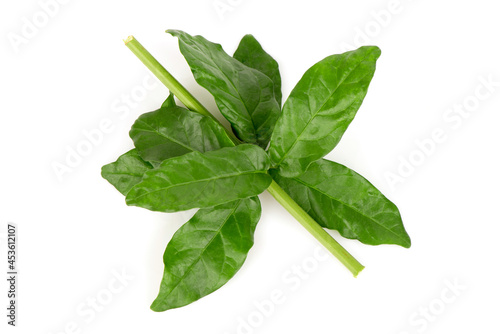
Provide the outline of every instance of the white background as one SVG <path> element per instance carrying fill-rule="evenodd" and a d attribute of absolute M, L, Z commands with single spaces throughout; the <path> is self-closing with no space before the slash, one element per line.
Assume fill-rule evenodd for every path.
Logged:
<path fill-rule="evenodd" d="M 1 125 L 0 206 L 2 269 L 6 264 L 5 232 L 8 221 L 17 224 L 19 244 L 18 328 L 6 326 L 7 281 L 0 283 L 1 327 L 13 333 L 283 333 L 401 334 L 428 333 L 499 333 L 499 297 L 498 244 L 499 160 L 500 59 L 498 5 L 492 0 L 458 1 L 400 0 L 395 7 L 390 0 L 328 1 L 252 1 L 248 0 L 162 1 L 154 0 L 88 1 L 70 0 L 52 9 L 52 16 L 44 23 L 41 4 L 34 0 L 1 2 L 0 9 L 1 35 Z M 214 112 L 213 98 L 197 85 L 178 50 L 176 39 L 164 33 L 167 28 L 182 29 L 220 43 L 231 55 L 243 35 L 251 32 L 280 63 L 285 98 L 306 69 L 329 54 L 344 52 L 343 45 L 376 44 L 382 49 L 375 76 L 363 105 L 337 148 L 327 157 L 347 165 L 365 176 L 398 205 L 413 243 L 410 250 L 395 246 L 367 246 L 331 233 L 367 267 L 356 279 L 332 257 L 316 260 L 317 242 L 267 194 L 262 194 L 263 215 L 256 232 L 255 243 L 244 266 L 225 287 L 189 306 L 156 314 L 148 308 L 156 295 L 163 270 L 162 253 L 173 232 L 194 213 L 161 214 L 125 205 L 123 196 L 100 177 L 100 168 L 133 146 L 127 132 L 137 116 L 160 106 L 168 91 L 158 83 L 145 97 L 137 99 L 148 72 L 123 44 L 122 39 L 133 33 L 177 78 Z M 60 181 L 53 169 L 54 163 L 64 164 L 69 151 L 86 141 L 85 133 L 96 129 L 108 118 L 113 128 Z M 401 159 L 418 162 L 394 187 L 387 180 L 388 173 L 397 174 Z M 415 141 L 427 141 L 438 128 L 446 137 L 424 156 Z M 23 36 L 23 26 L 35 20 L 40 27 L 25 36 L 22 44 L 15 46 L 8 38 Z M 137 104 L 126 108 L 128 115 L 114 112 L 134 92 Z M 453 109 L 464 105 L 472 111 L 460 121 Z M 94 312 L 87 303 L 97 297 L 106 304 Z M 281 303 L 270 306 L 267 300 L 281 291 Z M 113 280 L 117 272 L 126 272 L 125 283 Z M 488 92 L 481 79 L 495 81 Z M 291 271 L 294 266 L 305 272 L 301 277 Z M 225 12 L 215 8 L 226 3 Z M 257 305 L 267 305 L 263 312 Z"/>

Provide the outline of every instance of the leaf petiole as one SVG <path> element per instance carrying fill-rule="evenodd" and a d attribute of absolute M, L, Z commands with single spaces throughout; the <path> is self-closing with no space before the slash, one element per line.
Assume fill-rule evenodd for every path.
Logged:
<path fill-rule="evenodd" d="M 327 232 L 296 203 L 277 183 L 273 181 L 267 190 L 293 217 L 329 251 L 356 277 L 364 268 L 353 256 L 349 253 Z M 189 92 L 132 36 L 129 36 L 125 41 L 126 45 L 161 82 L 189 109 L 212 118 L 218 122 L 216 118 Z M 227 134 L 236 145 L 241 143 L 234 134 L 226 129 Z"/>

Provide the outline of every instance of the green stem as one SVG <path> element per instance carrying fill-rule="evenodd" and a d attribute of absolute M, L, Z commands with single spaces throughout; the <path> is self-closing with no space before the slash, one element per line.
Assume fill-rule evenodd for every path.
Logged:
<path fill-rule="evenodd" d="M 311 234 L 344 265 L 350 270 L 355 277 L 362 271 L 364 267 L 312 218 L 273 180 L 268 189 L 269 193 Z M 185 106 L 191 110 L 212 118 L 220 123 L 204 106 L 171 75 L 132 35 L 125 40 L 126 45 L 143 63 Z M 235 144 L 241 143 L 234 134 L 226 129 L 226 131 Z"/>

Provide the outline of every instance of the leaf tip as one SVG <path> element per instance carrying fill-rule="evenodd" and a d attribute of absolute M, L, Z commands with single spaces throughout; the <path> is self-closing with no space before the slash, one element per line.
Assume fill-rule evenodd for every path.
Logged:
<path fill-rule="evenodd" d="M 404 227 L 402 227 L 402 231 L 400 232 L 399 237 L 397 241 L 393 240 L 392 242 L 386 244 L 391 244 L 403 247 L 404 248 L 409 249 L 411 246 L 411 239 L 407 232 L 405 231 Z"/>
<path fill-rule="evenodd" d="M 368 46 L 366 47 L 370 49 L 369 50 L 375 57 L 377 60 L 381 55 L 382 51 L 381 50 L 378 46 Z"/>
<path fill-rule="evenodd" d="M 247 40 L 252 40 L 250 41 L 255 42 L 259 44 L 255 37 L 251 34 L 247 34 L 242 37 L 242 41 Z"/>
<path fill-rule="evenodd" d="M 400 222 L 402 230 L 400 236 L 400 240 L 401 240 L 398 244 L 398 245 L 407 249 L 409 249 L 411 246 L 411 239 L 409 235 L 405 229 L 403 225 L 403 223 L 401 219 Z"/>
<path fill-rule="evenodd" d="M 150 307 L 151 310 L 155 312 L 164 312 L 168 310 L 177 308 L 180 307 L 167 302 L 165 299 L 162 299 L 164 296 L 163 297 L 160 290 L 160 293 L 152 303 Z"/>
<path fill-rule="evenodd" d="M 155 299 L 152 304 L 151 303 L 150 309 L 155 312 L 162 312 L 168 310 L 164 308 L 163 308 L 159 302 L 158 303 L 158 299 Z"/>
<path fill-rule="evenodd" d="M 105 174 L 106 176 L 106 169 L 108 168 L 105 168 L 109 165 L 103 165 L 101 168 L 100 174 L 102 178 L 106 179 Z"/>
<path fill-rule="evenodd" d="M 178 37 L 181 33 L 181 31 L 174 29 L 167 29 L 165 32 L 175 37 Z"/>
<path fill-rule="evenodd" d="M 404 242 L 400 245 L 403 247 L 409 249 L 411 246 L 411 240 L 409 236 L 407 236 L 407 238 L 405 238 Z"/>

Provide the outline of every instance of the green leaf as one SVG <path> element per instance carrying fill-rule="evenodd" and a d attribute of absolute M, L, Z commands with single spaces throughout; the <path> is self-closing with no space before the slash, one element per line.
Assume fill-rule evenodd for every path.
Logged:
<path fill-rule="evenodd" d="M 235 146 L 222 127 L 222 126 L 210 118 L 180 107 L 168 107 L 144 114 L 139 117 L 133 125 L 131 130 L 130 135 L 140 155 L 144 160 L 159 163 L 167 159 L 195 151 L 204 152 L 219 149 L 223 147 L 230 147 Z"/>
<path fill-rule="evenodd" d="M 166 100 L 165 100 L 161 106 L 161 108 L 177 107 L 175 106 L 177 106 L 175 101 L 174 96 L 172 93 L 169 93 L 169 95 Z"/>
<path fill-rule="evenodd" d="M 111 183 L 118 191 L 124 195 L 126 195 L 132 187 L 141 181 L 145 172 L 153 168 L 153 165 L 143 160 L 138 154 L 137 149 L 132 149 L 118 158 L 117 161 L 103 166 L 101 173 L 102 177 Z"/>
<path fill-rule="evenodd" d="M 312 66 L 304 75 L 293 90 L 284 105 L 282 115 L 276 125 L 271 141 L 269 152 L 274 167 L 279 167 L 281 174 L 286 177 L 294 177 L 303 173 L 311 163 L 325 156 L 337 145 L 346 129 L 353 119 L 365 96 L 370 82 L 374 74 L 376 61 L 380 55 L 380 48 L 373 46 L 365 46 L 353 51 L 347 52 L 343 54 L 330 56 Z"/>
<path fill-rule="evenodd" d="M 168 30 L 167 32 L 179 38 L 179 49 L 186 59 L 197 82 L 212 94 L 218 107 L 222 114 L 230 123 L 235 133 L 242 141 L 266 148 L 277 120 L 280 114 L 280 108 L 274 93 L 274 85 L 271 79 L 259 71 L 244 65 L 240 62 L 227 54 L 220 45 L 210 42 L 201 36 L 191 36 L 184 32 L 176 30 Z"/>
<path fill-rule="evenodd" d="M 173 212 L 197 208 L 209 207 L 260 194 L 270 185 L 272 179 L 266 172 L 269 167 L 270 161 L 265 151 L 255 145 L 243 144 L 238 146 L 202 153 L 196 151 L 163 161 L 160 166 L 146 173 L 142 181 L 130 190 L 126 198 L 127 204 L 138 206 L 154 211 Z"/>
<path fill-rule="evenodd" d="M 281 106 L 282 93 L 281 90 L 281 78 L 278 64 L 274 58 L 264 51 L 261 45 L 252 35 L 248 34 L 243 37 L 238 47 L 233 56 L 236 59 L 247 66 L 258 70 L 269 77 L 274 82 L 274 91 L 277 103 Z"/>
<path fill-rule="evenodd" d="M 211 293 L 219 288 L 235 275 L 245 261 L 248 251 L 252 247 L 255 228 L 261 215 L 261 208 L 258 196 L 231 202 L 211 208 L 201 209 L 185 224 L 176 232 L 167 246 L 163 257 L 165 266 L 163 277 L 158 296 L 151 306 L 152 310 L 159 312 L 189 304 Z"/>
<path fill-rule="evenodd" d="M 274 180 L 315 220 L 324 227 L 336 230 L 344 237 L 358 240 L 368 245 L 395 244 L 408 248 L 411 244 L 410 239 L 404 228 L 399 211 L 395 205 L 390 201 L 366 179 L 347 167 L 331 161 L 321 159 L 311 164 L 305 173 L 296 178 L 286 178 L 282 176 L 275 170 L 271 171 Z"/>

